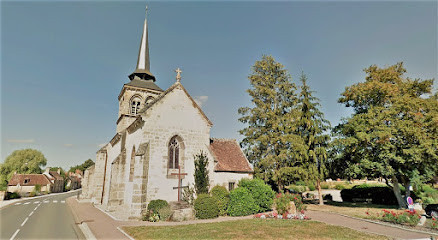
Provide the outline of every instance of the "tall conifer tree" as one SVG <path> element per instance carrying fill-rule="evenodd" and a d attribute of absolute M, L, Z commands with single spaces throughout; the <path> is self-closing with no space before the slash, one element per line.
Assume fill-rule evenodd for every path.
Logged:
<path fill-rule="evenodd" d="M 319 202 L 322 206 L 323 202 L 321 188 L 321 181 L 324 179 L 326 170 L 325 164 L 327 157 L 327 152 L 326 148 L 329 141 L 329 135 L 325 133 L 330 127 L 329 122 L 324 118 L 324 114 L 319 110 L 320 106 L 319 99 L 313 96 L 313 92 L 307 84 L 307 79 L 306 75 L 302 74 L 300 79 L 301 83 L 301 92 L 299 97 L 300 117 L 298 123 L 298 133 L 302 138 L 306 147 L 306 151 L 303 151 L 305 161 L 303 163 L 303 171 L 307 171 L 307 178 L 306 180 L 315 182 L 318 190 L 319 198 Z"/>
<path fill-rule="evenodd" d="M 253 107 L 243 107 L 239 109 L 239 113 L 243 116 L 238 120 L 248 125 L 243 129 L 239 131 L 244 137 L 241 143 L 250 162 L 254 165 L 256 176 L 263 179 L 267 182 L 272 181 L 277 185 L 280 190 L 293 178 L 303 174 L 298 171 L 302 170 L 297 166 L 297 159 L 302 155 L 297 152 L 305 151 L 305 147 L 300 136 L 296 134 L 297 130 L 296 122 L 299 118 L 299 110 L 297 107 L 298 98 L 296 92 L 296 85 L 293 83 L 289 74 L 282 64 L 276 62 L 272 56 L 263 56 L 261 60 L 256 62 L 252 68 L 252 72 L 248 78 L 252 87 L 247 90 L 253 103 Z"/>

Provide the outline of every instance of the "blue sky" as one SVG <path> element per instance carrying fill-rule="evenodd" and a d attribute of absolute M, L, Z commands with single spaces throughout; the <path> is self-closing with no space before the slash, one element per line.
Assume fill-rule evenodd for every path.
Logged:
<path fill-rule="evenodd" d="M 109 141 L 115 133 L 118 108 L 117 97 L 124 83 L 130 80 L 126 77 L 135 69 L 146 3 L 150 9 L 148 13 L 151 71 L 157 78 L 157 85 L 166 90 L 175 80 L 174 68 L 182 68 L 182 83 L 193 97 L 202 101 L 202 108 L 213 123 L 212 137 L 242 139 L 238 132 L 243 126 L 238 120 L 237 108 L 250 105 L 250 99 L 245 90 L 249 88 L 250 67 L 264 54 L 271 55 L 288 69 L 296 83 L 302 70 L 308 75 L 309 84 L 321 101 L 323 113 L 333 126 L 352 112 L 336 102 L 345 87 L 364 80 L 363 69 L 373 64 L 388 66 L 403 60 L 411 78 L 437 78 L 437 1 L 414 2 L 336 1 L 320 2 L 147 2 L 2 2 L 1 8 L 1 162 L 15 149 L 34 148 L 41 150 L 48 160 L 48 165 L 67 168 L 93 158 L 100 145 Z"/>

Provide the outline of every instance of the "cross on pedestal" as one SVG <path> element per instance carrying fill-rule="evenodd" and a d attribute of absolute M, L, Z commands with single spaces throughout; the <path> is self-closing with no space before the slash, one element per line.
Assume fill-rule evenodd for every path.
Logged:
<path fill-rule="evenodd" d="M 181 177 L 185 175 L 187 175 L 187 173 L 181 173 L 181 170 L 179 165 L 178 167 L 178 173 L 171 173 L 171 175 L 175 175 L 178 176 L 178 187 L 173 187 L 173 189 L 178 189 L 178 202 L 180 202 L 181 189 L 187 186 L 181 186 L 182 184 L 182 179 Z"/>

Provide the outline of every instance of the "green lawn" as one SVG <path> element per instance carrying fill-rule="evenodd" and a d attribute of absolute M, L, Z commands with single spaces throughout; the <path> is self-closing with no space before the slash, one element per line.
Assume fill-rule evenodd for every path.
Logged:
<path fill-rule="evenodd" d="M 318 222 L 312 221 L 282 220 L 266 219 L 252 219 L 248 220 L 243 220 L 214 223 L 208 223 L 177 226 L 162 226 L 122 227 L 127 233 L 136 239 L 389 239 L 381 236 L 372 235 L 342 227 L 334 226 Z"/>

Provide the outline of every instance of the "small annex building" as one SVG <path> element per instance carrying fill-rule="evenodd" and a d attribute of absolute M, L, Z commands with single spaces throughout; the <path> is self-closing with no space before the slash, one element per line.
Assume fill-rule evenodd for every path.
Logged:
<path fill-rule="evenodd" d="M 146 210 L 148 204 L 151 200 L 162 199 L 170 202 L 178 200 L 179 189 L 194 185 L 194 156 L 202 152 L 209 158 L 208 166 L 210 186 L 220 185 L 232 190 L 242 178 L 252 178 L 253 169 L 241 149 L 237 141 L 233 139 L 219 139 L 210 137 L 210 130 L 213 124 L 190 95 L 181 82 L 181 70 L 177 69 L 176 82 L 165 91 L 156 85 L 156 78 L 150 71 L 147 21 L 145 18 L 136 69 L 129 77 L 130 82 L 124 84 L 118 97 L 119 105 L 116 132 L 113 138 L 97 152 L 95 164 L 86 170 L 82 182 L 82 200 L 92 202 L 119 219 L 139 219 Z"/>

